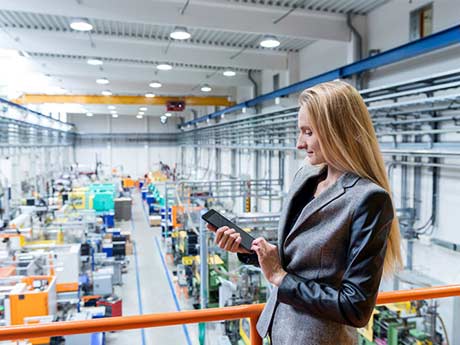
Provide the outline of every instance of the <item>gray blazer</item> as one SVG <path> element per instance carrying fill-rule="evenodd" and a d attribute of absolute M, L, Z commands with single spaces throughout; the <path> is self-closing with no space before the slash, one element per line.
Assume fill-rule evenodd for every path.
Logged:
<path fill-rule="evenodd" d="M 287 221 L 291 211 L 293 198 L 301 191 L 316 183 L 318 178 L 327 172 L 324 168 L 320 171 L 304 166 L 296 173 L 280 219 L 278 233 L 278 247 L 282 265 L 288 273 L 279 287 L 274 288 L 257 324 L 257 331 L 264 338 L 270 330 L 272 345 L 310 344 L 315 345 L 339 345 L 357 344 L 357 336 L 356 327 L 363 327 L 368 321 L 374 307 L 382 274 L 387 238 L 394 215 L 391 199 L 386 191 L 372 182 L 351 173 L 345 173 L 335 183 L 304 207 L 294 225 L 287 228 Z"/>

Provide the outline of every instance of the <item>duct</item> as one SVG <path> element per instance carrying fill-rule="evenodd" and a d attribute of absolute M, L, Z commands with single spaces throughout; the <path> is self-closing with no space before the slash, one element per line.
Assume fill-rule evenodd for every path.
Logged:
<path fill-rule="evenodd" d="M 358 61 L 362 59 L 362 37 L 358 30 L 353 26 L 352 21 L 352 14 L 348 12 L 347 17 L 347 25 L 350 29 L 352 33 L 356 38 L 356 45 L 354 50 L 358 53 L 357 59 Z M 363 82 L 362 73 L 358 73 L 356 77 L 356 85 L 358 89 L 362 89 L 363 87 Z"/>
<path fill-rule="evenodd" d="M 255 80 L 252 75 L 253 70 L 249 70 L 248 72 L 248 76 L 249 80 L 253 83 L 254 93 L 254 97 L 258 97 L 259 95 L 259 91 L 257 82 Z M 257 104 L 256 107 L 256 113 L 259 113 L 261 109 L 261 105 L 259 104 Z"/>
<path fill-rule="evenodd" d="M 223 113 L 228 113 L 240 110 L 245 107 L 250 107 L 275 98 L 295 93 L 322 82 L 333 80 L 339 78 L 345 78 L 363 72 L 367 71 L 427 53 L 453 45 L 458 43 L 460 34 L 458 25 L 418 40 L 405 44 L 401 46 L 336 69 L 327 72 L 278 90 L 257 97 L 230 107 L 185 123 L 185 125 L 198 123 L 208 119 L 218 117 Z"/>

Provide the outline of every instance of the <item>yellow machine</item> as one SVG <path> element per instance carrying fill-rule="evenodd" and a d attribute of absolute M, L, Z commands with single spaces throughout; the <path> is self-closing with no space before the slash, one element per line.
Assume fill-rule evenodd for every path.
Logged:
<path fill-rule="evenodd" d="M 92 209 L 93 207 L 93 196 L 90 195 L 87 188 L 78 188 L 68 194 L 69 200 L 73 208 L 78 209 Z"/>
<path fill-rule="evenodd" d="M 241 339 L 244 345 L 249 345 L 251 344 L 250 339 L 250 319 L 248 318 L 242 318 L 244 319 L 240 319 L 240 323 L 239 332 Z"/>

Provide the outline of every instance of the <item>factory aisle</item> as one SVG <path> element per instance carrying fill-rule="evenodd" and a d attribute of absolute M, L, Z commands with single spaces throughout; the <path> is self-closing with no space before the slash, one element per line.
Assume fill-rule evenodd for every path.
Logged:
<path fill-rule="evenodd" d="M 128 273 L 124 275 L 124 283 L 121 293 L 123 300 L 123 315 L 129 315 L 168 312 L 177 312 L 177 305 L 181 309 L 190 309 L 182 306 L 180 300 L 173 294 L 174 286 L 171 273 L 165 271 L 166 265 L 161 249 L 161 228 L 149 228 L 139 193 L 133 193 L 133 221 L 120 223 L 121 227 L 130 228 L 135 245 L 134 254 L 131 258 Z M 107 335 L 107 345 L 113 345 L 139 344 L 146 345 L 191 345 L 198 344 L 197 329 L 196 324 L 185 326 L 175 326 L 119 332 Z"/>

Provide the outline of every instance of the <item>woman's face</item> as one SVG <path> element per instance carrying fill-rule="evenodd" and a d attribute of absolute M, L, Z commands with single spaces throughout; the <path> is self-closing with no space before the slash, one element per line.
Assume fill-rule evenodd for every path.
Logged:
<path fill-rule="evenodd" d="M 310 123 L 309 119 L 309 115 L 306 107 L 300 107 L 298 115 L 298 127 L 300 131 L 297 141 L 297 149 L 301 150 L 306 151 L 308 160 L 311 165 L 316 165 L 326 163 L 326 162 L 322 153 L 317 135 L 313 130 Z"/>

